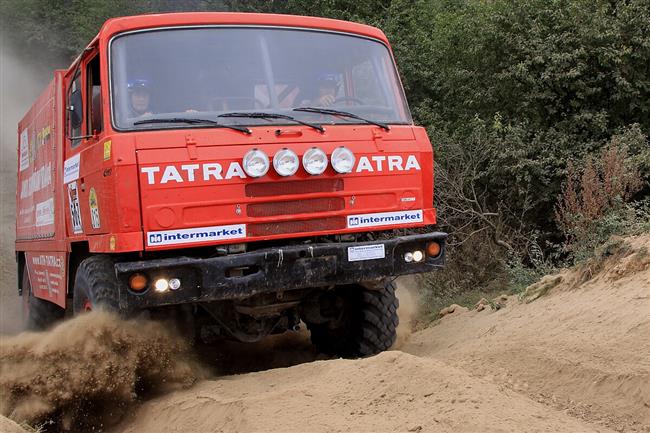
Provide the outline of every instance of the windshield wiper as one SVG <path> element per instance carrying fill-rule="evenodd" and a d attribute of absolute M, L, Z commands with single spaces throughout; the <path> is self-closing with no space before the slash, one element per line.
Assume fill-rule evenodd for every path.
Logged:
<path fill-rule="evenodd" d="M 218 128 L 226 128 L 236 130 L 250 135 L 253 132 L 248 128 L 243 126 L 235 125 L 230 125 L 222 124 L 213 120 L 208 119 L 186 118 L 154 118 L 152 119 L 142 120 L 134 122 L 134 125 L 150 124 L 165 123 L 176 123 L 199 124 L 206 124 Z"/>
<path fill-rule="evenodd" d="M 380 127 L 386 130 L 390 130 L 390 126 L 385 123 L 371 120 L 364 118 L 353 113 L 331 109 L 326 108 L 308 107 L 300 107 L 292 109 L 293 111 L 314 113 L 327 114 L 331 115 L 351 118 L 363 121 L 369 124 L 375 125 Z"/>
<path fill-rule="evenodd" d="M 308 122 L 302 121 L 291 116 L 276 113 L 254 112 L 249 113 L 245 112 L 232 112 L 219 115 L 218 117 L 231 118 L 239 118 L 237 117 L 246 118 L 275 119 L 284 119 L 292 121 L 312 128 L 324 133 L 325 129 L 320 125 Z"/>

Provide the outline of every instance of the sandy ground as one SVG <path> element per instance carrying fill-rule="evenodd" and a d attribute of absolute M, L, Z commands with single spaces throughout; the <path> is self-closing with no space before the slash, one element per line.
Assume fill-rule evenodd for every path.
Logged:
<path fill-rule="evenodd" d="M 115 432 L 224 432 L 228 431 L 393 432 L 397 431 L 428 432 L 567 432 L 650 431 L 650 237 L 645 235 L 614 247 L 609 258 L 547 278 L 529 289 L 526 299 L 508 298 L 499 310 L 468 311 L 447 315 L 434 326 L 411 335 L 399 349 L 369 359 L 316 361 L 290 367 L 200 381 L 195 387 L 146 402 Z"/>
<path fill-rule="evenodd" d="M 586 265 L 551 276 L 530 287 L 522 297 L 502 297 L 482 311 L 458 308 L 430 327 L 409 335 L 408 327 L 401 328 L 398 348 L 364 360 L 320 359 L 309 343 L 307 332 L 286 334 L 255 345 L 230 344 L 201 354 L 204 370 L 194 376 L 195 355 L 162 325 L 132 321 L 115 324 L 109 316 L 86 316 L 67 322 L 45 334 L 25 334 L 2 341 L 0 348 L 0 412 L 22 422 L 38 411 L 61 415 L 71 426 L 75 417 L 91 424 L 100 419 L 103 430 L 110 433 L 213 432 L 650 432 L 650 235 L 616 241 L 599 258 Z M 410 293 L 401 286 L 402 317 L 408 318 Z M 17 426 L 0 419 L 0 431 L 18 432 Z M 148 383 L 146 393 L 137 378 L 143 375 Z M 65 352 L 66 344 L 84 349 Z"/>

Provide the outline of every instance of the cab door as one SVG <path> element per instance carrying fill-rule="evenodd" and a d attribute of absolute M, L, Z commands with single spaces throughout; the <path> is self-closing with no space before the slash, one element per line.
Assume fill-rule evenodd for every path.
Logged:
<path fill-rule="evenodd" d="M 103 169 L 104 163 L 110 156 L 111 142 L 106 142 L 103 122 L 102 101 L 106 96 L 102 94 L 101 77 L 101 58 L 97 49 L 87 54 L 81 61 L 70 81 L 67 90 L 67 128 L 64 170 L 64 185 L 68 208 L 66 220 L 67 232 L 70 237 L 85 237 L 109 232 L 109 225 L 107 207 L 112 195 L 112 185 L 106 179 L 110 174 Z"/>

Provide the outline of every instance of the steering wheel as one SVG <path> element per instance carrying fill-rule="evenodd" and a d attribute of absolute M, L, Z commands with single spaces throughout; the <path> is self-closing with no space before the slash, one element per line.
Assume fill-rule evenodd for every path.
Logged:
<path fill-rule="evenodd" d="M 365 102 L 360 100 L 360 99 L 352 97 L 340 97 L 335 99 L 332 103 L 332 105 L 337 105 L 338 103 L 345 102 L 352 102 L 358 105 L 365 105 Z"/>

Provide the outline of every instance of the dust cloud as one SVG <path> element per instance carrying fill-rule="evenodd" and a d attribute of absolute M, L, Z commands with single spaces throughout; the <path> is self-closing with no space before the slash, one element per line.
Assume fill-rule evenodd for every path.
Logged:
<path fill-rule="evenodd" d="M 395 343 L 392 348 L 394 350 L 400 349 L 403 344 L 407 342 L 413 330 L 418 311 L 418 295 L 417 291 L 418 285 L 417 276 L 409 275 L 398 278 L 396 281 L 397 286 L 396 295 L 399 301 L 398 315 L 400 320 L 397 331 L 397 338 Z"/>
<path fill-rule="evenodd" d="M 17 156 L 17 125 L 35 99 L 45 86 L 51 74 L 24 63 L 9 45 L 6 37 L 0 31 L 0 219 L 0 334 L 12 334 L 21 330 L 22 321 L 20 300 L 17 294 L 17 286 L 16 267 L 14 251 L 15 229 L 15 195 Z"/>
<path fill-rule="evenodd" d="M 86 431 L 105 428 L 116 423 L 143 398 L 192 385 L 196 380 L 207 377 L 207 370 L 199 364 L 189 343 L 175 332 L 172 323 L 138 320 L 124 320 L 105 312 L 92 312 L 64 322 L 49 331 L 40 333 L 23 333 L 0 341 L 0 413 L 18 422 L 26 422 L 32 425 L 43 425 L 46 430 Z"/>

